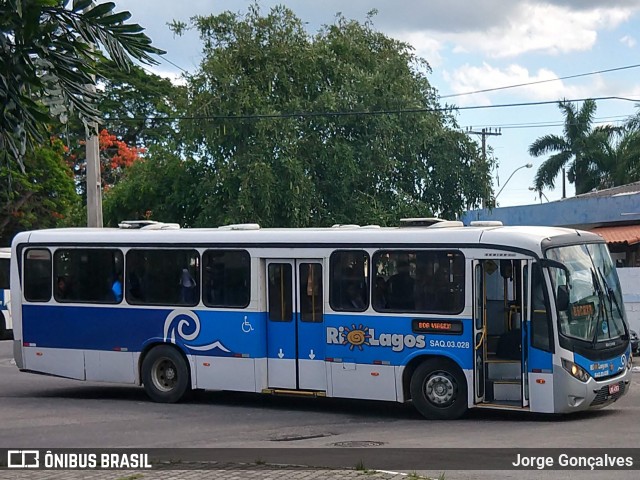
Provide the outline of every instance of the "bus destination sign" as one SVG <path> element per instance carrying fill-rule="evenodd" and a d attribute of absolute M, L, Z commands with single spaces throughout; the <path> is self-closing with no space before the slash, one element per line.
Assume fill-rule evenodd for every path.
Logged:
<path fill-rule="evenodd" d="M 413 319 L 412 322 L 412 332 L 421 333 L 455 334 L 458 335 L 463 333 L 463 325 L 461 321 L 457 320 L 435 320 Z"/>
<path fill-rule="evenodd" d="M 583 317 L 593 315 L 595 311 L 595 307 L 593 302 L 588 302 L 590 303 L 574 304 L 571 306 L 572 312 L 572 317 L 574 318 L 579 317 Z"/>

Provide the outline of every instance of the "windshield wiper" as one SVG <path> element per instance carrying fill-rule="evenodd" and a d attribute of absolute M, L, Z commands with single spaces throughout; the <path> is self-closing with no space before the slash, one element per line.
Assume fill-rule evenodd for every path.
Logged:
<path fill-rule="evenodd" d="M 592 267 L 590 270 L 592 278 L 592 282 L 596 293 L 597 293 L 599 302 L 599 314 L 596 323 L 594 333 L 592 340 L 592 347 L 595 349 L 597 342 L 598 334 L 602 320 L 606 317 L 606 321 L 609 322 L 609 319 L 607 314 L 607 310 L 604 304 L 604 296 L 603 289 L 595 270 Z"/>
<path fill-rule="evenodd" d="M 622 311 L 617 298 L 613 289 L 609 286 L 607 281 L 600 267 L 597 267 L 597 270 L 604 285 L 606 290 L 609 301 L 610 309 L 614 303 L 617 311 L 621 319 L 625 318 Z"/>

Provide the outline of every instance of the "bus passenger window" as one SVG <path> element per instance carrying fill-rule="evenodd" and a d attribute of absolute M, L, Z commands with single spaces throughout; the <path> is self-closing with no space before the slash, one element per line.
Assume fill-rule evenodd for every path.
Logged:
<path fill-rule="evenodd" d="M 251 259 L 248 251 L 218 250 L 206 250 L 203 255 L 203 301 L 206 306 L 211 307 L 236 308 L 244 308 L 248 306 L 250 301 L 251 273 Z"/>
<path fill-rule="evenodd" d="M 121 280 L 124 262 L 122 252 L 115 249 L 86 248 L 80 249 L 63 248 L 56 250 L 54 257 L 54 277 L 56 281 L 56 288 L 54 292 L 54 298 L 59 302 L 100 303 L 119 303 L 122 299 L 122 287 Z"/>
<path fill-rule="evenodd" d="M 51 299 L 52 289 L 51 255 L 49 251 L 45 249 L 30 249 L 25 252 L 24 271 L 24 296 L 27 301 L 36 302 L 46 302 Z"/>
<path fill-rule="evenodd" d="M 455 314 L 461 312 L 464 306 L 464 257 L 460 252 L 437 251 L 400 251 L 377 251 L 373 257 L 374 271 L 376 279 L 372 295 L 372 303 L 375 310 L 383 312 L 432 313 Z"/>
<path fill-rule="evenodd" d="M 341 311 L 362 312 L 368 308 L 369 300 L 369 257 L 367 252 L 359 250 L 355 251 L 334 251 L 330 258 L 330 286 L 329 297 L 331 308 L 335 311 Z"/>
<path fill-rule="evenodd" d="M 323 322 L 323 297 L 322 274 L 322 265 L 318 263 L 302 263 L 299 268 L 300 292 L 300 309 L 301 321 L 319 323 Z"/>
<path fill-rule="evenodd" d="M 270 321 L 288 322 L 292 320 L 292 268 L 290 264 L 286 263 L 270 263 L 268 269 L 268 313 Z"/>
<path fill-rule="evenodd" d="M 132 249 L 127 252 L 126 259 L 125 286 L 125 296 L 129 304 L 142 305 L 194 306 L 199 303 L 200 293 L 200 258 L 198 252 L 192 249 Z"/>
<path fill-rule="evenodd" d="M 9 290 L 10 286 L 10 260 L 7 258 L 0 258 L 0 290 Z"/>
<path fill-rule="evenodd" d="M 531 325 L 531 345 L 536 348 L 546 351 L 552 351 L 551 333 L 552 331 L 547 298 L 544 280 L 539 264 L 535 263 L 532 268 L 532 282 L 531 300 L 532 304 Z"/>

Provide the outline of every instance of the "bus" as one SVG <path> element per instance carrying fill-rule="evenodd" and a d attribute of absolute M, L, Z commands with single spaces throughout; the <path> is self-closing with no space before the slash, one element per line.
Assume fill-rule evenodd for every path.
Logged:
<path fill-rule="evenodd" d="M 11 339 L 12 327 L 11 307 L 10 296 L 10 259 L 11 249 L 3 246 L 0 250 L 0 335 L 0 339 Z"/>
<path fill-rule="evenodd" d="M 492 222 L 477 222 L 465 227 L 461 222 L 412 219 L 396 227 L 341 225 L 324 228 L 270 229 L 251 223 L 206 229 L 163 229 L 161 224 L 136 228 L 43 230 L 19 233 L 13 240 L 11 265 L 15 360 L 19 370 L 87 381 L 142 385 L 153 402 L 178 402 L 191 390 L 202 389 L 408 402 L 429 419 L 457 419 L 472 407 L 548 413 L 565 413 L 605 407 L 620 399 L 632 385 L 630 338 L 617 274 L 604 240 L 596 234 L 564 228 L 507 226 Z"/>

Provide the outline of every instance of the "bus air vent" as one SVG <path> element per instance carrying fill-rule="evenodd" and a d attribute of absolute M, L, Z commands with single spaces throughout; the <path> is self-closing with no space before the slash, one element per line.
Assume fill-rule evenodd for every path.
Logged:
<path fill-rule="evenodd" d="M 405 218 L 400 220 L 400 228 L 407 227 L 429 227 L 437 223 L 446 222 L 446 220 L 437 218 Z"/>
<path fill-rule="evenodd" d="M 255 223 L 244 223 L 242 224 L 234 224 L 219 226 L 218 229 L 223 230 L 258 230 L 261 228 L 259 224 Z"/>
<path fill-rule="evenodd" d="M 361 228 L 360 225 L 354 224 L 336 224 L 332 225 L 332 228 L 343 229 L 354 229 Z"/>
<path fill-rule="evenodd" d="M 502 221 L 473 221 L 468 224 L 472 227 L 492 227 L 503 226 L 503 225 Z"/>
<path fill-rule="evenodd" d="M 152 230 L 169 230 L 180 229 L 180 225 L 176 223 L 166 223 L 148 220 L 126 220 L 119 223 L 118 226 L 121 229 L 129 229 Z"/>
<path fill-rule="evenodd" d="M 432 225 L 427 228 L 451 228 L 462 227 L 464 226 L 463 222 L 459 221 L 442 221 L 444 222 L 439 222 Z"/>

